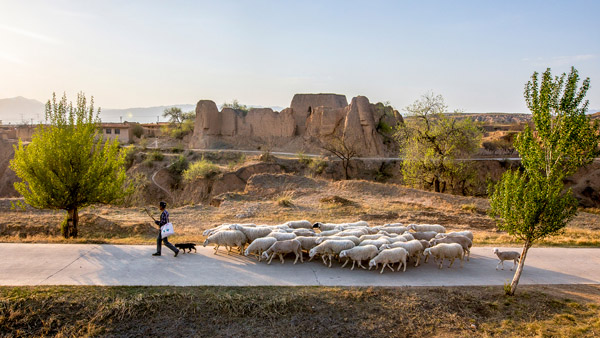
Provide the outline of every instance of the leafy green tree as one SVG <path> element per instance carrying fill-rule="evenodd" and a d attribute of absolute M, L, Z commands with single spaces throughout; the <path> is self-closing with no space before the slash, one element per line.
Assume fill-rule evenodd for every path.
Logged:
<path fill-rule="evenodd" d="M 184 114 L 180 108 L 176 107 L 169 107 L 171 108 L 166 108 L 163 113 L 163 117 L 167 117 L 169 118 L 169 122 L 178 126 L 180 128 L 184 120 Z"/>
<path fill-rule="evenodd" d="M 507 170 L 493 189 L 490 199 L 491 206 L 490 213 L 496 220 L 499 229 L 505 231 L 523 241 L 523 247 L 519 264 L 507 294 L 514 295 L 523 269 L 528 250 L 536 241 L 545 237 L 560 234 L 566 225 L 576 214 L 577 202 L 570 189 L 564 189 L 564 179 L 573 174 L 581 167 L 589 164 L 598 153 L 598 144 L 600 140 L 600 129 L 597 121 L 593 126 L 585 113 L 588 107 L 588 101 L 584 100 L 590 81 L 587 77 L 578 89 L 579 77 L 576 69 L 572 68 L 570 74 L 553 77 L 549 68 L 542 75 L 540 84 L 537 71 L 526 85 L 524 94 L 527 106 L 531 110 L 535 131 L 527 126 L 517 137 L 515 146 L 521 157 L 522 171 Z"/>
<path fill-rule="evenodd" d="M 398 126 L 395 136 L 399 143 L 400 155 L 403 161 L 402 168 L 403 179 L 410 186 L 432 188 L 437 192 L 444 192 L 448 189 L 458 190 L 465 194 L 468 189 L 468 183 L 474 176 L 474 172 L 470 166 L 470 162 L 459 160 L 469 158 L 478 149 L 482 133 L 481 129 L 469 118 L 460 119 L 450 118 L 444 114 L 447 108 L 441 95 L 435 95 L 431 93 L 423 96 L 405 109 L 409 113 L 402 124 Z"/>
<path fill-rule="evenodd" d="M 94 114 L 93 97 L 88 107 L 85 94 L 78 94 L 76 107 L 68 103 L 65 95 L 57 102 L 55 93 L 46 105 L 46 117 L 47 125 L 39 125 L 34 133 L 31 143 L 25 146 L 20 140 L 10 164 L 11 168 L 22 181 L 14 183 L 16 190 L 23 195 L 27 204 L 40 209 L 62 209 L 67 211 L 66 221 L 61 228 L 64 238 L 77 237 L 78 210 L 95 203 L 111 203 L 123 197 L 127 192 L 123 185 L 126 179 L 125 166 L 125 151 L 121 151 L 117 140 L 104 140 L 99 132 L 99 110 Z"/>
<path fill-rule="evenodd" d="M 249 109 L 247 106 L 247 105 L 240 104 L 237 99 L 235 99 L 231 102 L 233 103 L 226 103 L 228 102 L 223 103 L 222 108 L 232 108 L 232 109 L 241 111 L 244 113 L 248 113 Z"/>
<path fill-rule="evenodd" d="M 186 112 L 182 112 L 180 108 L 176 107 L 172 107 L 164 110 L 163 117 L 168 117 L 171 125 L 167 130 L 172 137 L 179 139 L 181 139 L 188 134 L 194 130 L 195 111 Z"/>

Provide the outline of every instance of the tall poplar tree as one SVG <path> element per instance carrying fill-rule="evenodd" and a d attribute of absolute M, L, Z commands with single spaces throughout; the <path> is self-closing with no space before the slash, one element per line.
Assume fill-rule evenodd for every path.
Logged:
<path fill-rule="evenodd" d="M 62 209 L 67 211 L 66 221 L 62 224 L 61 232 L 65 238 L 77 237 L 78 229 L 78 210 L 95 203 L 111 203 L 123 197 L 127 192 L 124 183 L 126 179 L 125 166 L 125 152 L 120 150 L 118 140 L 104 140 L 99 130 L 99 110 L 94 112 L 93 97 L 88 107 L 84 93 L 77 95 L 77 104 L 68 103 L 65 95 L 57 102 L 55 93 L 46 105 L 46 125 L 38 125 L 30 144 L 24 145 L 21 139 L 15 149 L 15 155 L 9 166 L 22 181 L 14 183 L 16 190 L 23 195 L 27 204 L 40 209 Z"/>
<path fill-rule="evenodd" d="M 515 147 L 521 156 L 522 171 L 507 170 L 496 185 L 490 198 L 491 202 L 490 214 L 496 219 L 498 228 L 524 241 L 520 261 L 507 294 L 514 295 L 523 269 L 528 250 L 537 240 L 560 233 L 577 212 L 577 202 L 570 189 L 564 189 L 564 179 L 573 174 L 581 167 L 591 163 L 598 154 L 598 145 L 600 141 L 600 129 L 597 122 L 592 125 L 589 117 L 585 114 L 589 103 L 584 99 L 590 83 L 589 77 L 585 79 L 579 88 L 579 76 L 576 68 L 571 68 L 571 73 L 553 77 L 549 68 L 541 75 L 541 84 L 536 71 L 526 85 L 524 94 L 527 105 L 532 114 L 534 129 L 528 127 L 516 137 Z"/>

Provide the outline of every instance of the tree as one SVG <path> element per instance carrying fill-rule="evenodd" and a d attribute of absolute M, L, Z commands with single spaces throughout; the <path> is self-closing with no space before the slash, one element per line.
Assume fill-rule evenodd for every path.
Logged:
<path fill-rule="evenodd" d="M 237 99 L 235 99 L 231 102 L 233 103 L 226 103 L 228 102 L 223 103 L 222 108 L 232 108 L 232 109 L 241 111 L 246 114 L 248 113 L 249 109 L 246 105 L 240 104 Z"/>
<path fill-rule="evenodd" d="M 180 108 L 176 107 L 169 107 L 171 108 L 166 108 L 163 113 L 163 117 L 168 117 L 171 123 L 177 125 L 180 129 L 184 120 L 184 114 Z"/>
<path fill-rule="evenodd" d="M 353 158 L 357 157 L 359 153 L 358 148 L 355 144 L 348 139 L 343 136 L 333 134 L 320 142 L 320 147 L 338 158 L 342 161 L 342 165 L 344 170 L 345 178 L 347 181 L 349 178 L 348 170 L 349 168 L 350 162 Z"/>
<path fill-rule="evenodd" d="M 523 269 L 528 250 L 536 241 L 545 237 L 560 234 L 566 225 L 576 214 L 577 202 L 570 189 L 565 190 L 564 179 L 573 174 L 581 167 L 589 164 L 598 153 L 598 144 L 600 140 L 600 128 L 597 122 L 593 125 L 585 114 L 588 107 L 588 101 L 584 100 L 590 81 L 587 77 L 578 89 L 579 77 L 576 69 L 572 68 L 568 76 L 564 73 L 559 77 L 553 78 L 549 67 L 542 75 L 540 84 L 537 71 L 526 85 L 524 95 L 527 105 L 531 112 L 535 130 L 528 126 L 517 136 L 515 147 L 520 155 L 522 171 L 507 170 L 495 186 L 490 198 L 490 215 L 495 218 L 499 229 L 505 231 L 524 242 L 520 261 L 507 294 L 514 295 Z"/>
<path fill-rule="evenodd" d="M 409 113 L 402 124 L 398 126 L 395 136 L 399 144 L 400 156 L 403 160 L 402 169 L 403 178 L 407 184 L 412 186 L 433 188 L 436 192 L 444 192 L 449 188 L 459 190 L 465 195 L 467 188 L 467 183 L 474 175 L 474 171 L 470 167 L 470 163 L 462 160 L 470 157 L 478 149 L 482 131 L 470 118 L 458 119 L 449 117 L 444 114 L 447 108 L 441 95 L 430 93 L 423 96 L 405 109 Z"/>
<path fill-rule="evenodd" d="M 126 179 L 125 166 L 125 151 L 121 151 L 117 140 L 104 140 L 99 132 L 99 110 L 94 114 L 93 97 L 88 108 L 84 93 L 77 95 L 77 104 L 74 108 L 72 103 L 67 103 L 66 94 L 57 102 L 55 93 L 46 105 L 46 117 L 47 125 L 39 125 L 33 135 L 31 143 L 26 146 L 20 140 L 10 164 L 11 168 L 22 181 L 14 183 L 16 190 L 23 195 L 28 204 L 39 209 L 62 209 L 67 211 L 66 221 L 61 228 L 64 238 L 77 237 L 78 210 L 95 203 L 110 203 L 124 197 L 128 191 L 123 185 Z"/>

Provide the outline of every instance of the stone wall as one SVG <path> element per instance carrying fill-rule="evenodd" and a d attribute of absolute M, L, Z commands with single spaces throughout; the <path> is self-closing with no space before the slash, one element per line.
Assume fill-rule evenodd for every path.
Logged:
<path fill-rule="evenodd" d="M 384 141 L 391 136 L 383 134 L 379 129 L 380 123 L 384 122 L 392 127 L 402 122 L 402 117 L 395 111 L 391 114 L 379 109 L 363 96 L 354 97 L 349 106 L 344 95 L 334 94 L 295 94 L 289 107 L 278 113 L 269 108 L 251 109 L 247 112 L 226 108 L 219 112 L 215 102 L 208 100 L 199 101 L 196 108 L 196 117 L 194 134 L 190 143 L 190 148 L 229 148 L 255 150 L 267 145 L 272 150 L 299 152 L 319 152 L 324 141 L 333 136 L 340 137 L 347 143 L 357 148 L 362 156 L 395 156 L 395 150 Z"/>

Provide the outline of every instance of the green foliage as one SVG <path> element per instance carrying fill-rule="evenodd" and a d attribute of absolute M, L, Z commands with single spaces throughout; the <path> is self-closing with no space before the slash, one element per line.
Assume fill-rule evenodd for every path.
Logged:
<path fill-rule="evenodd" d="M 19 200 L 15 203 L 14 204 L 11 200 L 10 203 L 10 210 L 17 211 L 25 211 L 26 209 L 26 203 L 24 203 L 20 200 Z"/>
<path fill-rule="evenodd" d="M 404 124 L 399 125 L 395 135 L 400 147 L 400 156 L 403 160 L 402 173 L 406 184 L 411 186 L 433 188 L 437 192 L 444 192 L 448 189 L 465 194 L 470 183 L 475 177 L 473 168 L 469 162 L 457 160 L 471 157 L 478 148 L 482 132 L 479 126 L 469 118 L 458 120 L 447 117 L 444 113 L 447 108 L 441 95 L 427 94 L 406 108 L 411 117 L 406 118 Z"/>
<path fill-rule="evenodd" d="M 495 186 L 490 198 L 490 215 L 496 219 L 498 228 L 524 241 L 523 256 L 513 280 L 509 294 L 514 294 L 524 262 L 526 252 L 534 242 L 548 236 L 559 234 L 577 212 L 577 202 L 570 189 L 564 190 L 564 179 L 573 174 L 582 166 L 589 164 L 598 153 L 598 144 L 600 140 L 600 129 L 597 122 L 593 126 L 585 113 L 589 102 L 583 100 L 589 87 L 589 77 L 583 81 L 582 86 L 578 89 L 579 77 L 577 71 L 572 67 L 570 74 L 553 78 L 549 68 L 544 72 L 540 84 L 537 71 L 526 85 L 524 95 L 528 106 L 532 113 L 535 132 L 528 126 L 518 135 L 515 146 L 521 157 L 522 172 L 510 170 L 504 173 L 501 179 Z"/>
<path fill-rule="evenodd" d="M 166 132 L 170 137 L 178 139 L 183 139 L 187 135 L 193 132 L 195 120 L 195 112 L 191 111 L 186 113 L 182 112 L 180 108 L 176 107 L 166 108 L 163 114 L 163 117 L 169 117 L 170 126 L 166 128 Z"/>
<path fill-rule="evenodd" d="M 303 153 L 301 152 L 300 152 L 295 155 L 298 157 L 298 161 L 302 164 L 305 165 L 309 165 L 311 162 L 311 158 Z"/>
<path fill-rule="evenodd" d="M 128 178 L 126 184 L 128 188 L 132 193 L 126 196 L 122 204 L 131 206 L 134 205 L 145 205 L 147 200 L 148 195 L 147 188 L 151 185 L 151 181 L 146 177 L 146 175 L 140 172 L 136 172 L 132 177 Z"/>
<path fill-rule="evenodd" d="M 125 169 L 128 170 L 133 164 L 135 159 L 135 155 L 136 155 L 138 151 L 133 145 L 130 145 L 122 149 L 125 154 Z"/>
<path fill-rule="evenodd" d="M 93 97 L 88 107 L 84 94 L 78 94 L 76 107 L 68 103 L 65 95 L 58 103 L 55 96 L 46 105 L 46 119 L 49 124 L 37 127 L 30 144 L 26 146 L 20 140 L 15 149 L 15 155 L 10 164 L 11 168 L 22 181 L 14 183 L 16 190 L 23 195 L 27 204 L 40 209 L 66 209 L 73 223 L 64 234 L 67 237 L 77 237 L 77 209 L 96 203 L 111 203 L 123 198 L 126 193 L 124 183 L 126 179 L 125 166 L 125 152 L 120 149 L 118 141 L 104 140 L 98 130 L 98 112 L 94 113 Z"/>
<path fill-rule="evenodd" d="M 160 161 L 164 160 L 164 154 L 159 150 L 153 150 L 153 151 L 149 153 L 147 160 L 152 161 Z"/>
<path fill-rule="evenodd" d="M 140 124 L 136 123 L 132 125 L 132 133 L 135 137 L 140 138 L 141 138 L 144 133 L 144 129 L 143 128 Z"/>
<path fill-rule="evenodd" d="M 385 134 L 390 134 L 394 131 L 392 127 L 388 125 L 385 121 L 381 120 L 380 120 L 376 128 L 378 132 Z"/>
<path fill-rule="evenodd" d="M 212 177 L 220 172 L 220 171 L 217 165 L 206 159 L 202 158 L 201 160 L 191 163 L 187 169 L 183 171 L 183 179 L 187 182 L 191 182 L 203 178 L 208 178 Z"/>
<path fill-rule="evenodd" d="M 320 157 L 321 158 L 315 158 L 311 159 L 311 161 L 308 166 L 309 170 L 311 171 L 313 175 L 318 175 L 324 172 L 324 170 L 328 167 L 328 163 L 325 159 Z"/>
<path fill-rule="evenodd" d="M 176 182 L 177 184 L 181 181 L 182 175 L 185 170 L 189 168 L 189 163 L 187 159 L 184 155 L 180 155 L 169 165 L 168 170 L 169 172 Z"/>
<path fill-rule="evenodd" d="M 249 112 L 249 108 L 245 105 L 240 104 L 237 99 L 235 99 L 231 102 L 233 103 L 226 103 L 228 102 L 223 103 L 222 108 L 232 108 L 232 109 L 240 111 L 244 113 L 244 115 L 248 113 Z"/>

